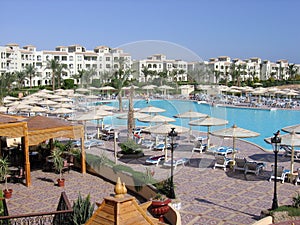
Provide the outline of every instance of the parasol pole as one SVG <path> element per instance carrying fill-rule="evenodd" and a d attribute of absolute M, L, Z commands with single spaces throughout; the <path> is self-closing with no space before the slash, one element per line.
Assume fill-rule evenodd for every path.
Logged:
<path fill-rule="evenodd" d="M 210 137 L 209 139 L 210 126 L 208 126 L 207 131 L 207 149 L 211 148 L 210 147 Z"/>

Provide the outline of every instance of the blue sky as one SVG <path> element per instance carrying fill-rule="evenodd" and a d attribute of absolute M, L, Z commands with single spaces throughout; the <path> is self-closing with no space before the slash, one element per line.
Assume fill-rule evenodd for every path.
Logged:
<path fill-rule="evenodd" d="M 3 46 L 8 43 L 17 43 L 21 46 L 32 44 L 40 50 L 51 50 L 60 45 L 80 44 L 90 50 L 99 45 L 106 45 L 114 48 L 129 43 L 146 40 L 160 40 L 177 44 L 191 50 L 205 60 L 214 57 L 225 55 L 235 58 L 245 59 L 251 57 L 258 57 L 275 61 L 279 59 L 286 59 L 293 63 L 300 63 L 300 41 L 299 17 L 300 1 L 296 0 L 168 0 L 55 0 L 48 1 L 43 0 L 0 0 L 0 45 Z"/>

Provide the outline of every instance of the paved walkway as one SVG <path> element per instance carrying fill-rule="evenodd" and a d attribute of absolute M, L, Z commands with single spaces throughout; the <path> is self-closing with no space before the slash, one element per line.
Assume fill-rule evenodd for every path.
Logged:
<path fill-rule="evenodd" d="M 212 224 L 229 225 L 237 224 L 241 225 L 246 224 L 251 224 L 259 218 L 261 210 L 266 209 L 271 207 L 273 196 L 273 182 L 268 182 L 268 178 L 270 177 L 271 165 L 274 161 L 274 154 L 265 152 L 256 146 L 243 141 L 237 140 L 237 146 L 239 150 L 238 155 L 247 157 L 249 159 L 267 163 L 267 168 L 259 175 L 249 174 L 245 175 L 238 171 L 234 172 L 229 169 L 225 171 L 219 168 L 212 170 L 213 160 L 213 155 L 205 153 L 196 153 L 192 154 L 191 150 L 192 146 L 187 139 L 182 139 L 180 145 L 175 152 L 175 157 L 180 157 L 184 156 L 190 158 L 190 164 L 184 167 L 181 166 L 176 169 L 174 177 L 175 189 L 177 200 L 181 202 L 181 207 L 180 212 L 182 219 L 182 224 Z M 92 202 L 102 202 L 103 197 L 107 196 L 113 193 L 113 185 L 100 179 L 100 178 L 87 174 L 83 175 L 75 171 L 65 174 L 66 182 L 65 188 L 61 188 L 54 186 L 54 182 L 59 175 L 52 173 L 45 173 L 39 170 L 32 171 L 32 186 L 28 188 L 20 184 L 8 184 L 14 190 L 12 198 L 8 200 L 8 206 L 10 214 L 20 214 L 34 212 L 51 211 L 56 209 L 61 191 L 65 191 L 72 204 L 77 198 L 79 192 L 84 196 L 90 193 Z M 143 159 L 118 162 L 129 165 L 136 169 L 144 172 L 149 169 L 155 172 L 154 177 L 159 180 L 165 178 L 170 175 L 170 170 L 161 166 L 156 167 L 144 165 L 144 157 Z M 280 205 L 287 204 L 291 204 L 292 197 L 299 191 L 299 187 L 287 182 L 283 184 L 278 183 L 278 199 Z M 112 142 L 106 142 L 104 146 L 91 149 L 87 152 L 95 154 L 105 154 L 113 159 Z M 289 168 L 289 158 L 285 158 L 279 155 L 279 164 Z M 147 149 L 145 152 L 146 157 L 155 154 L 161 154 Z M 221 139 L 212 138 L 212 143 L 219 144 Z M 230 140 L 225 140 L 223 145 L 228 145 L 232 144 Z M 295 168 L 300 167 L 299 162 L 295 162 Z"/>

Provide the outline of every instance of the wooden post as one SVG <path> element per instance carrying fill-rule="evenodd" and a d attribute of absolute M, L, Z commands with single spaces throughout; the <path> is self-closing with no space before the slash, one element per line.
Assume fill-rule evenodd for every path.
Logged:
<path fill-rule="evenodd" d="M 81 127 L 81 139 L 80 137 L 81 143 L 81 165 L 82 173 L 85 174 L 86 172 L 86 157 L 84 145 L 85 137 L 84 131 L 84 127 Z"/>
<path fill-rule="evenodd" d="M 22 138 L 22 147 L 24 152 L 25 160 L 25 171 L 26 185 L 27 187 L 31 186 L 31 179 L 30 168 L 29 151 L 29 147 L 28 130 L 27 123 L 24 123 L 23 128 L 24 136 Z"/>

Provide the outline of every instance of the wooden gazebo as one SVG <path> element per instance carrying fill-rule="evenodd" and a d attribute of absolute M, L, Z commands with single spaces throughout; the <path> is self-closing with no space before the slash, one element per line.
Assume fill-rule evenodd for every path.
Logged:
<path fill-rule="evenodd" d="M 30 169 L 29 150 L 29 146 L 34 146 L 39 144 L 47 140 L 55 138 L 63 137 L 73 139 L 81 139 L 81 155 L 82 173 L 86 173 L 85 155 L 84 144 L 84 129 L 82 125 L 74 124 L 70 122 L 64 121 L 60 119 L 41 116 L 37 116 L 28 118 L 24 117 L 17 117 L 9 115 L 0 114 L 0 136 L 4 136 L 13 138 L 17 138 L 21 137 L 22 141 L 22 147 L 24 151 L 25 164 L 24 166 L 25 168 L 26 186 L 31 186 Z"/>

